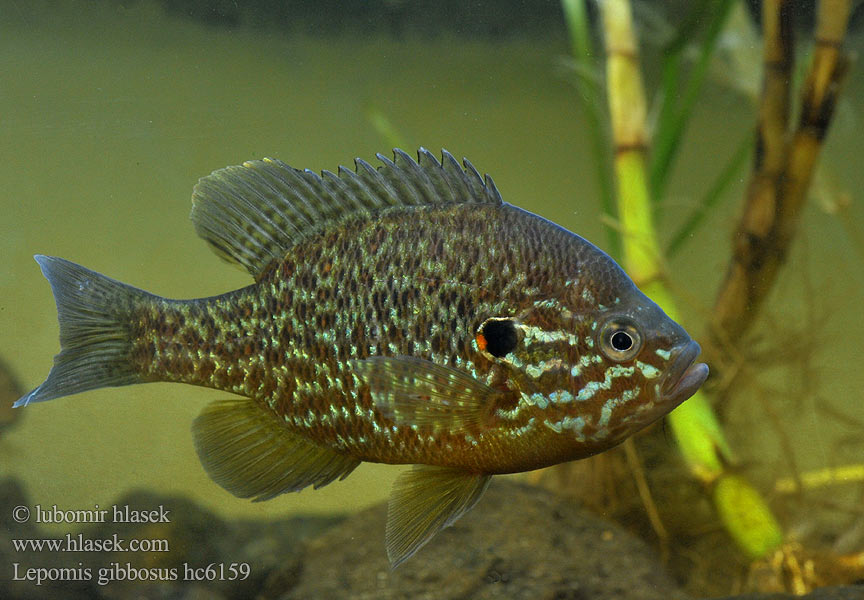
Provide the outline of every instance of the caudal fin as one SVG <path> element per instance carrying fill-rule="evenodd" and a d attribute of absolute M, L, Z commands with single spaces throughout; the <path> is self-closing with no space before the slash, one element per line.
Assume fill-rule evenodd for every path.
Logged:
<path fill-rule="evenodd" d="M 45 382 L 15 403 L 15 407 L 48 400 L 102 387 L 127 385 L 139 381 L 131 361 L 130 315 L 133 308 L 139 301 L 152 296 L 146 292 L 119 282 L 60 258 L 36 255 L 35 259 L 52 288 L 58 312 L 61 350 L 55 357 L 53 366 Z"/>

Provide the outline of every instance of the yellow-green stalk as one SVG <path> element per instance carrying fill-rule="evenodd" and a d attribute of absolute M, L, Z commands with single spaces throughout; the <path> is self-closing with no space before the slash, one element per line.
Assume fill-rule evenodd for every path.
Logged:
<path fill-rule="evenodd" d="M 674 319 L 678 319 L 677 311 L 662 278 L 662 258 L 652 217 L 651 201 L 646 172 L 646 155 L 648 140 L 645 125 L 645 97 L 638 61 L 638 49 L 633 31 L 631 10 L 628 0 L 605 0 L 600 3 L 606 44 L 608 98 L 615 150 L 614 166 L 619 219 L 623 231 L 624 267 L 642 289 Z M 782 544 L 782 531 L 767 505 L 756 490 L 743 478 L 724 475 L 724 466 L 732 457 L 712 409 L 703 394 L 697 393 L 669 416 L 673 431 L 685 459 L 694 475 L 704 482 L 716 484 L 714 499 L 726 529 L 744 552 L 753 558 L 763 556 Z"/>

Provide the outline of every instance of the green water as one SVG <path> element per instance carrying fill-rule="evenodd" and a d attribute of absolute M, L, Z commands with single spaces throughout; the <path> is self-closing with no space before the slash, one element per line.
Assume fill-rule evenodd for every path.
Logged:
<path fill-rule="evenodd" d="M 77 10 L 58 17 L 17 15 L 0 30 L 0 257 L 0 351 L 29 389 L 42 381 L 58 348 L 55 308 L 49 288 L 31 257 L 35 252 L 64 257 L 153 293 L 178 298 L 209 296 L 248 284 L 247 275 L 219 261 L 195 235 L 188 217 L 192 185 L 212 170 L 255 157 L 274 156 L 299 167 L 334 169 L 358 156 L 371 161 L 388 146 L 367 117 L 371 109 L 389 117 L 409 147 L 445 148 L 492 174 L 506 200 L 547 217 L 602 245 L 604 241 L 587 139 L 572 87 L 560 74 L 564 44 L 519 40 L 502 43 L 443 39 L 398 41 L 383 37 L 294 38 L 259 32 L 214 29 L 165 17 L 145 4 L 129 9 Z M 182 385 L 152 384 L 96 391 L 28 407 L 21 425 L 0 442 L 2 473 L 22 477 L 35 503 L 78 508 L 106 505 L 135 486 L 186 494 L 221 513 L 265 516 L 299 512 L 353 511 L 384 499 L 398 468 L 364 464 L 347 481 L 257 504 L 235 499 L 209 480 L 198 463 L 189 429 L 201 407 L 225 394 Z M 767 481 L 788 474 L 788 465 L 761 403 L 768 395 L 803 469 L 860 461 L 864 447 L 834 444 L 851 429 L 824 417 L 814 406 L 818 397 L 861 419 L 864 377 L 858 364 L 864 331 L 860 302 L 864 289 L 863 261 L 838 220 L 811 204 L 804 216 L 805 229 L 767 310 L 772 320 L 760 328 L 762 342 L 802 342 L 816 348 L 811 365 L 818 374 L 753 367 L 764 375 L 730 414 L 731 441 Z M 680 221 L 753 120 L 751 106 L 733 91 L 712 83 L 698 110 L 666 204 L 663 235 Z M 692 330 L 698 334 L 728 257 L 729 239 L 743 185 L 742 181 L 685 251 L 671 262 L 672 280 Z M 837 184 L 852 193 L 851 217 L 861 229 L 864 141 L 857 133 L 864 118 L 861 101 L 848 102 L 826 149 Z M 846 97 L 854 98 L 864 87 L 856 72 Z M 807 328 L 807 300 L 816 315 L 829 317 Z M 800 291 L 809 279 L 810 294 Z"/>

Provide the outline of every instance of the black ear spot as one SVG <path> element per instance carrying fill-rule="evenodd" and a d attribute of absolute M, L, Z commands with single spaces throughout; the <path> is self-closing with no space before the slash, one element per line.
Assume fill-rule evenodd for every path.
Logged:
<path fill-rule="evenodd" d="M 494 357 L 499 358 L 504 357 L 515 349 L 518 343 L 518 335 L 515 325 L 511 319 L 489 319 L 481 325 L 478 335 L 478 343 L 483 351 L 485 350 Z"/>

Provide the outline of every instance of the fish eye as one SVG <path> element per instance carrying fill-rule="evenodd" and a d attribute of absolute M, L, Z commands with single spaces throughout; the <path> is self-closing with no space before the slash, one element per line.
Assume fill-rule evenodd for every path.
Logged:
<path fill-rule="evenodd" d="M 617 331 L 610 337 L 610 343 L 613 349 L 620 352 L 626 352 L 632 348 L 634 341 L 630 334 L 625 331 Z"/>
<path fill-rule="evenodd" d="M 476 336 L 476 340 L 479 350 L 487 352 L 496 358 L 502 358 L 514 350 L 518 343 L 518 335 L 516 327 L 512 319 L 508 318 L 489 318 L 480 327 Z"/>
<path fill-rule="evenodd" d="M 618 317 L 611 319 L 605 323 L 601 329 L 599 337 L 599 346 L 604 355 L 611 360 L 621 362 L 629 360 L 636 356 L 641 349 L 643 341 L 643 337 L 635 323 L 630 319 Z"/>

